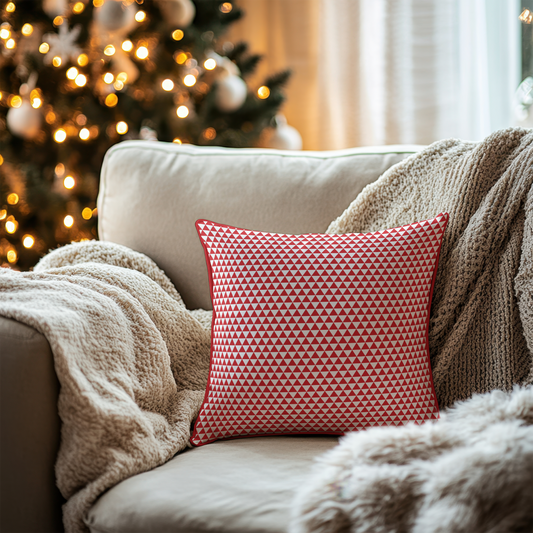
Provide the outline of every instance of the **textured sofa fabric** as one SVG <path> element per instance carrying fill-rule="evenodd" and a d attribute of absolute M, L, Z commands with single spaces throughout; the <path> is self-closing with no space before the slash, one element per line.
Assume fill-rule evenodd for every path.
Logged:
<path fill-rule="evenodd" d="M 253 230 L 295 234 L 325 232 L 329 224 L 344 211 L 366 185 L 374 181 L 388 168 L 421 148 L 416 146 L 395 146 L 324 152 L 285 152 L 273 150 L 212 148 L 145 141 L 131 141 L 117 144 L 107 152 L 103 167 L 98 205 L 100 239 L 116 242 L 148 255 L 162 268 L 173 281 L 188 308 L 212 309 L 204 253 L 196 234 L 195 221 L 202 218 L 229 225 Z"/>
<path fill-rule="evenodd" d="M 313 458 L 335 446 L 338 440 L 331 436 L 287 436 L 283 437 L 258 437 L 216 442 L 203 447 L 190 449 L 174 457 L 171 461 L 149 472 L 132 477 L 117 485 L 102 496 L 90 511 L 86 521 L 92 533 L 281 533 L 286 531 L 294 491 L 303 484 L 309 474 Z"/>
<path fill-rule="evenodd" d="M 54 465 L 59 445 L 60 420 L 57 411 L 59 384 L 55 374 L 51 349 L 45 337 L 32 328 L 13 320 L 0 317 L 0 533 L 37 532 L 41 533 L 62 531 L 61 505 L 64 501 L 55 485 Z"/>

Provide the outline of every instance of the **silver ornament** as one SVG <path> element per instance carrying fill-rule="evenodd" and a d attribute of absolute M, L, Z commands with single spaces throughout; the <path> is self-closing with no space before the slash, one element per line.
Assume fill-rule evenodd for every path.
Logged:
<path fill-rule="evenodd" d="M 247 86 L 243 79 L 235 75 L 228 75 L 219 80 L 217 84 L 215 99 L 216 105 L 222 112 L 233 112 L 240 108 L 246 100 L 247 92 Z"/>
<path fill-rule="evenodd" d="M 157 0 L 157 4 L 164 18 L 171 27 L 179 28 L 183 29 L 189 26 L 193 20 L 197 10 L 191 0 Z"/>
<path fill-rule="evenodd" d="M 9 130 L 15 135 L 28 140 L 34 139 L 39 133 L 41 129 L 42 119 L 41 111 L 32 107 L 29 101 L 24 100 L 19 108 L 10 108 L 7 113 L 6 119 Z"/>

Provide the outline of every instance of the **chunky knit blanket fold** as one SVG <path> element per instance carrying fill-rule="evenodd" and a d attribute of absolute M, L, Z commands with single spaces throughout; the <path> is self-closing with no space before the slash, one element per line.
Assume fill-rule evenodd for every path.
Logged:
<path fill-rule="evenodd" d="M 438 142 L 389 169 L 379 180 L 367 186 L 342 215 L 329 226 L 328 233 L 358 233 L 371 232 L 428 219 L 441 212 L 448 212 L 450 217 L 443 241 L 432 302 L 429 330 L 429 345 L 436 394 L 441 408 L 480 392 L 487 392 L 495 389 L 510 390 L 515 383 L 533 383 L 533 130 L 510 129 L 496 132 L 482 142 L 474 143 L 451 139 Z"/>
<path fill-rule="evenodd" d="M 301 489 L 295 501 L 291 533 L 405 533 L 511 533 L 533 531 L 533 219 L 533 130 L 511 129 L 497 132 L 478 144 L 454 140 L 440 141 L 391 168 L 376 182 L 366 187 L 355 201 L 328 229 L 328 233 L 369 232 L 429 218 L 440 212 L 449 212 L 450 218 L 443 241 L 433 298 L 429 328 L 429 345 L 435 388 L 441 409 L 457 402 L 439 421 L 418 426 L 378 428 L 345 436 L 337 447 L 318 460 L 310 480 Z"/>
<path fill-rule="evenodd" d="M 171 282 L 151 259 L 122 246 L 100 242 L 77 243 L 58 249 L 42 259 L 33 272 L 19 273 L 0 268 L 0 314 L 31 326 L 46 336 L 54 354 L 55 367 L 61 386 L 58 406 L 62 424 L 61 444 L 56 464 L 57 484 L 67 501 L 64 507 L 64 525 L 68 533 L 88 531 L 83 519 L 87 511 L 102 492 L 131 476 L 163 464 L 188 445 L 191 424 L 202 403 L 208 374 L 210 349 L 209 312 L 189 312 Z"/>

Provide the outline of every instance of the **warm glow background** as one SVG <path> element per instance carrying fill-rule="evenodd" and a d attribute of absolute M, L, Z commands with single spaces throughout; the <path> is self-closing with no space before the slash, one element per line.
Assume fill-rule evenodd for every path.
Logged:
<path fill-rule="evenodd" d="M 302 133 L 304 149 L 327 150 L 356 146 L 409 143 L 426 144 L 447 137 L 479 140 L 494 130 L 516 125 L 513 107 L 514 94 L 520 82 L 520 1 L 513 0 L 240 0 L 239 5 L 245 10 L 245 17 L 231 28 L 230 37 L 233 42 L 244 39 L 254 52 L 265 54 L 258 73 L 257 82 L 269 72 L 285 68 L 294 69 L 287 91 L 288 101 L 283 110 L 290 124 Z"/>

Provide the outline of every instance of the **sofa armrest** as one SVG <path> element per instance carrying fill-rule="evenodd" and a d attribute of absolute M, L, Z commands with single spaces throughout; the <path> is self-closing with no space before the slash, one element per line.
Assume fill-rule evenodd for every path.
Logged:
<path fill-rule="evenodd" d="M 0 532 L 52 532 L 63 531 L 61 512 L 62 498 L 55 484 L 54 466 L 60 441 L 60 421 L 57 410 L 59 384 L 55 373 L 52 352 L 45 337 L 32 328 L 16 321 L 0 317 Z"/>

